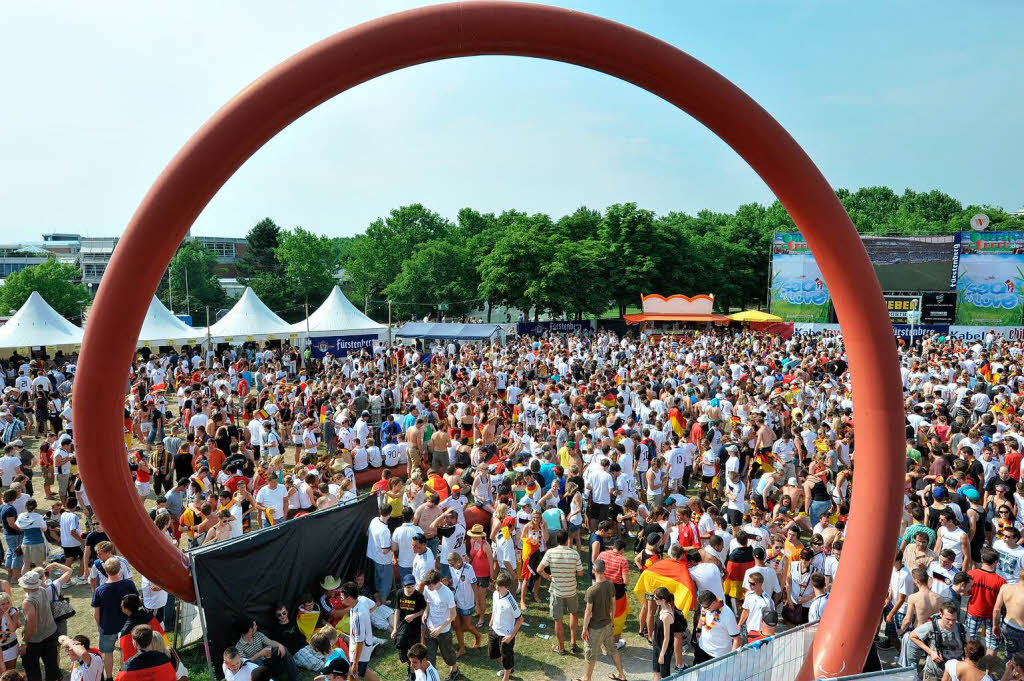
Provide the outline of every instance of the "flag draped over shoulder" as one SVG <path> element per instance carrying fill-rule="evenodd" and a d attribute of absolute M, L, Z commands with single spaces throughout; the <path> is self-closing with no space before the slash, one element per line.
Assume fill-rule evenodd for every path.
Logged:
<path fill-rule="evenodd" d="M 734 549 L 727 558 L 726 572 L 723 582 L 723 587 L 726 595 L 739 600 L 744 597 L 743 580 L 747 570 L 755 565 L 752 546 L 741 546 Z"/>
<path fill-rule="evenodd" d="M 614 584 L 616 600 L 614 606 L 613 634 L 616 640 L 620 638 L 625 627 L 626 621 L 630 608 L 627 596 L 626 587 L 624 584 Z"/>
<path fill-rule="evenodd" d="M 678 437 L 683 437 L 684 433 L 683 426 L 683 420 L 681 412 L 677 407 L 672 407 L 668 413 L 673 430 Z"/>
<path fill-rule="evenodd" d="M 653 563 L 642 572 L 634 588 L 634 595 L 642 602 L 646 593 L 653 594 L 658 587 L 665 587 L 674 595 L 675 607 L 683 613 L 687 613 L 694 607 L 695 597 L 695 590 L 686 563 L 670 559 L 660 559 Z"/>

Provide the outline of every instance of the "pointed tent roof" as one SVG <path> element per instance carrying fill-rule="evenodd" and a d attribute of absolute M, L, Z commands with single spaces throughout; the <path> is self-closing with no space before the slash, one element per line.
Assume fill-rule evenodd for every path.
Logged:
<path fill-rule="evenodd" d="M 271 340 L 297 336 L 290 325 L 275 314 L 256 295 L 250 287 L 246 287 L 245 291 L 230 311 L 219 321 L 209 327 L 209 336 L 213 342 L 233 342 L 238 343 L 250 340 Z"/>
<path fill-rule="evenodd" d="M 205 329 L 193 328 L 171 313 L 155 295 L 149 307 L 140 332 L 137 345 L 144 346 L 178 345 L 182 343 L 191 345 L 205 341 L 206 336 Z"/>
<path fill-rule="evenodd" d="M 291 326 L 293 331 L 304 334 L 308 331 L 311 337 L 324 336 L 350 335 L 358 333 L 369 333 L 380 332 L 386 329 L 385 325 L 376 322 L 357 309 L 342 292 L 336 284 L 322 305 L 305 320 L 296 323 Z"/>
<path fill-rule="evenodd" d="M 64 348 L 80 346 L 84 334 L 83 330 L 65 319 L 45 301 L 38 292 L 33 291 L 22 306 L 0 329 L 0 350 L 13 351 L 17 349 L 44 346 L 55 348 Z"/>

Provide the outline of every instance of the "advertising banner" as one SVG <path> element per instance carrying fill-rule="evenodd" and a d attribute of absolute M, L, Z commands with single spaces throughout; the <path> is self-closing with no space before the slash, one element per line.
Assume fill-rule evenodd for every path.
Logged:
<path fill-rule="evenodd" d="M 367 335 L 337 336 L 329 336 L 310 338 L 312 356 L 319 359 L 329 353 L 337 357 L 344 356 L 351 352 L 358 352 L 364 348 L 372 350 L 373 345 L 378 339 L 377 333 Z"/>
<path fill-rule="evenodd" d="M 947 325 L 929 325 L 923 324 L 915 325 L 893 324 L 894 337 L 905 339 L 916 339 L 928 334 L 934 334 L 945 335 L 949 333 L 950 327 Z"/>
<path fill-rule="evenodd" d="M 991 332 L 996 339 L 1001 338 L 1012 341 L 1017 341 L 1024 340 L 1024 327 L 1018 326 L 970 326 L 954 325 L 950 327 L 950 336 L 959 340 L 972 343 L 979 342 L 984 343 L 987 335 Z"/>
<path fill-rule="evenodd" d="M 923 292 L 921 304 L 921 322 L 925 324 L 951 324 L 955 323 L 956 294 L 948 291 Z"/>
<path fill-rule="evenodd" d="M 957 269 L 957 296 L 956 321 L 959 326 L 1017 326 L 1021 324 L 1024 307 L 1024 232 L 962 232 L 959 236 L 959 261 Z"/>
<path fill-rule="evenodd" d="M 592 326 L 590 321 L 540 321 L 536 322 L 519 322 L 516 326 L 516 332 L 520 335 L 530 335 L 535 336 L 540 335 L 546 332 L 555 333 L 584 333 L 592 330 Z"/>
<path fill-rule="evenodd" d="M 829 321 L 830 296 L 819 269 L 802 235 L 798 233 L 775 233 L 773 247 L 771 291 L 771 312 L 787 321 L 806 323 L 824 323 Z"/>
<path fill-rule="evenodd" d="M 920 311 L 922 299 L 920 295 L 904 295 L 883 293 L 891 323 L 896 324 L 904 324 L 909 323 L 908 313 Z"/>

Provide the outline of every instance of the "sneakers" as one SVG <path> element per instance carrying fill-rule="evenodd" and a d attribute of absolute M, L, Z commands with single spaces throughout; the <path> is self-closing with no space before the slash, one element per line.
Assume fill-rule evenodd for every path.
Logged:
<path fill-rule="evenodd" d="M 616 649 L 620 650 L 625 647 L 626 643 L 624 639 L 620 639 L 615 643 Z"/>

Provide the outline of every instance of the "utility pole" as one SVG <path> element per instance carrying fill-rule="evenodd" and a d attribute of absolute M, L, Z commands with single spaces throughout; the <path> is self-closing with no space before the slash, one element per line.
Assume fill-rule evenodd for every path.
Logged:
<path fill-rule="evenodd" d="M 306 331 L 306 346 L 309 347 L 311 353 L 311 344 L 309 322 L 308 295 L 307 293 L 304 304 L 305 321 Z M 304 347 L 301 356 L 303 366 L 305 366 L 305 349 Z"/>
<path fill-rule="evenodd" d="M 388 303 L 388 334 L 389 348 L 393 342 L 392 339 L 392 302 L 389 298 Z"/>
<path fill-rule="evenodd" d="M 188 268 L 186 263 L 185 270 L 185 289 L 186 297 L 187 313 L 191 318 L 190 303 L 189 296 L 188 273 Z M 207 322 L 209 327 L 208 313 L 207 315 Z"/>
<path fill-rule="evenodd" d="M 169 265 L 168 270 L 168 301 L 171 313 L 174 314 L 173 297 L 173 269 L 172 265 Z"/>
<path fill-rule="evenodd" d="M 206 306 L 206 312 L 207 334 L 207 352 L 208 358 L 212 351 L 212 341 L 210 329 L 210 315 L 209 306 Z"/>

